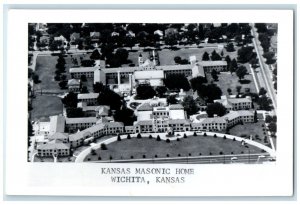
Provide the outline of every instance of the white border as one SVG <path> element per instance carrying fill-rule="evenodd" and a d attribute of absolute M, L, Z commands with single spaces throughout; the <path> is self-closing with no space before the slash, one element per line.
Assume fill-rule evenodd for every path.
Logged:
<path fill-rule="evenodd" d="M 293 147 L 293 123 L 292 118 L 293 108 L 293 32 L 292 11 L 274 10 L 174 10 L 160 10 L 156 11 L 150 10 L 25 10 L 10 10 L 8 14 L 8 42 L 7 51 L 8 60 L 6 69 L 7 75 L 7 110 L 6 123 L 7 127 L 6 140 L 6 194 L 21 195 L 61 195 L 86 196 L 90 195 L 105 196 L 159 196 L 163 195 L 176 196 L 288 196 L 292 195 Z M 278 22 L 279 26 L 278 45 L 278 64 L 279 70 L 278 83 L 278 149 L 276 165 L 247 165 L 235 166 L 213 165 L 180 165 L 184 167 L 195 167 L 196 175 L 187 177 L 188 182 L 182 185 L 147 185 L 127 184 L 113 185 L 108 182 L 109 177 L 99 175 L 100 166 L 114 166 L 116 165 L 91 164 L 52 164 L 26 163 L 27 150 L 26 146 L 27 114 L 27 26 L 27 22 L 161 22 L 184 22 L 188 23 L 195 22 Z M 149 167 L 181 167 L 178 165 L 147 165 Z M 119 167 L 124 166 L 147 166 L 144 165 L 131 165 L 117 165 Z"/>

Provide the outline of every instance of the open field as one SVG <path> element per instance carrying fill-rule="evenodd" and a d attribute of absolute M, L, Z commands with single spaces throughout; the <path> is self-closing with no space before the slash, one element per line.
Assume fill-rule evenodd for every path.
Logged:
<path fill-rule="evenodd" d="M 208 83 L 212 81 L 219 86 L 221 90 L 223 95 L 228 95 L 227 89 L 229 88 L 232 90 L 232 94 L 237 95 L 236 86 L 241 86 L 241 93 L 245 93 L 245 89 L 248 88 L 250 89 L 250 92 L 256 93 L 256 89 L 254 83 L 252 75 L 250 74 L 245 75 L 244 80 L 249 81 L 246 83 L 242 84 L 239 82 L 239 78 L 237 77 L 235 73 L 225 72 L 221 72 L 218 76 L 218 81 L 214 81 L 209 73 L 205 76 L 207 76 Z"/>
<path fill-rule="evenodd" d="M 253 136 L 253 140 L 263 144 L 270 147 L 269 142 L 269 138 L 265 144 L 264 139 L 266 135 L 267 137 L 267 132 L 265 127 L 262 127 L 263 124 L 264 126 L 264 122 L 263 120 L 259 120 L 257 123 L 245 123 L 242 125 L 237 125 L 230 129 L 230 133 L 231 135 L 235 135 L 241 137 L 242 137 L 242 135 L 249 137 L 251 135 Z M 255 136 L 258 135 L 260 139 L 255 139 Z"/>
<path fill-rule="evenodd" d="M 62 101 L 61 103 L 61 98 L 55 96 L 37 95 L 32 101 L 32 106 L 33 108 L 31 112 L 30 110 L 31 116 L 31 120 L 33 120 L 35 121 L 39 119 L 47 119 L 52 115 L 62 114 L 63 108 Z"/>
<path fill-rule="evenodd" d="M 219 138 L 215 138 L 211 136 L 189 136 L 186 138 L 181 138 L 180 141 L 172 141 L 169 143 L 163 140 L 158 142 L 155 135 L 153 139 L 145 138 L 137 139 L 139 138 L 125 139 L 121 141 L 117 141 L 107 145 L 107 150 L 102 150 L 100 149 L 96 150 L 96 155 L 91 154 L 86 157 L 85 162 L 89 157 L 90 161 L 97 160 L 100 155 L 101 160 L 118 159 L 128 159 L 132 158 L 137 159 L 143 158 L 143 154 L 147 158 L 161 157 L 167 157 L 167 155 L 170 157 L 187 156 L 212 155 L 227 154 L 256 153 L 261 153 L 260 149 L 253 146 L 248 145 L 249 147 L 248 149 L 239 142 L 228 139 Z"/>
<path fill-rule="evenodd" d="M 173 65 L 175 64 L 174 59 L 175 56 L 179 56 L 183 59 L 189 59 L 189 56 L 195 55 L 198 61 L 202 61 L 202 56 L 205 51 L 209 53 L 210 54 L 213 50 L 217 50 L 215 51 L 220 54 L 222 50 L 217 48 L 217 45 L 216 47 L 198 48 L 186 48 L 188 49 L 183 48 L 178 50 L 163 49 L 160 51 L 158 51 L 160 63 L 162 65 Z M 129 54 L 128 59 L 132 61 L 137 67 L 138 63 L 138 57 L 140 53 L 141 53 L 145 61 L 149 56 L 149 52 L 145 52 L 141 50 L 137 52 L 129 52 Z M 227 52 L 226 49 L 223 49 L 224 54 L 224 58 L 228 55 L 232 58 L 236 58 L 237 54 L 237 51 L 233 52 Z"/>
<path fill-rule="evenodd" d="M 54 56 L 48 55 L 46 56 L 38 56 L 36 62 L 36 74 L 38 74 L 41 81 L 42 82 L 34 87 L 37 89 L 50 90 L 57 93 L 63 93 L 67 91 L 65 90 L 61 90 L 58 84 L 60 82 L 54 80 L 55 73 L 58 56 Z M 65 57 L 66 64 L 65 67 L 66 67 L 64 75 L 66 75 L 68 80 L 69 78 L 70 80 L 69 68 L 76 66 L 72 63 L 72 58 L 76 58 L 79 64 L 81 62 L 80 58 L 85 59 L 89 59 L 89 54 L 79 54 L 77 55 L 69 55 Z M 94 80 L 90 80 L 88 81 L 92 81 Z"/>

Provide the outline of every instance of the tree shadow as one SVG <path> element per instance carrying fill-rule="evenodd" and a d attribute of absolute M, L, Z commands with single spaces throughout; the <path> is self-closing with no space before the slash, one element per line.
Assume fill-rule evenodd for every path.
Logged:
<path fill-rule="evenodd" d="M 252 81 L 247 79 L 243 79 L 238 81 L 240 82 L 238 83 L 244 84 L 248 84 Z"/>

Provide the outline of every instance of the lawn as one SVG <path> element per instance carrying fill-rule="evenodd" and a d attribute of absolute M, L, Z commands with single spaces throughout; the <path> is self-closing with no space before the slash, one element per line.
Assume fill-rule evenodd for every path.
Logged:
<path fill-rule="evenodd" d="M 260 120 L 256 123 L 246 123 L 243 125 L 237 125 L 230 129 L 230 133 L 231 135 L 235 135 L 241 137 L 247 137 L 247 138 L 251 135 L 253 136 L 253 140 L 263 144 L 267 146 L 271 147 L 269 143 L 269 138 L 267 137 L 267 142 L 264 142 L 265 135 L 266 136 L 267 136 L 267 132 L 265 127 L 263 127 L 264 123 L 264 121 L 262 120 Z M 259 138 L 257 140 L 255 137 L 257 134 Z"/>
<path fill-rule="evenodd" d="M 62 114 L 63 108 L 61 100 L 61 98 L 55 96 L 37 95 L 36 98 L 33 99 L 32 104 L 33 109 L 30 111 L 31 115 L 31 120 L 35 120 L 34 121 L 38 120 L 42 120 L 49 119 L 49 116 L 53 115 Z"/>
<path fill-rule="evenodd" d="M 232 90 L 232 94 L 236 95 L 237 93 L 236 88 L 237 86 L 241 86 L 241 93 L 244 93 L 246 88 L 249 88 L 251 93 L 256 93 L 256 89 L 254 83 L 253 78 L 251 74 L 247 74 L 244 78 L 244 80 L 248 80 L 249 83 L 242 84 L 239 82 L 239 78 L 237 77 L 235 73 L 225 72 L 221 72 L 218 76 L 218 81 L 215 81 L 212 78 L 210 74 L 206 74 L 208 82 L 214 81 L 214 83 L 218 85 L 222 91 L 223 95 L 228 95 L 227 89 L 229 88 Z"/>
<path fill-rule="evenodd" d="M 214 50 L 216 50 L 216 52 L 221 53 L 221 50 L 217 48 L 212 48 L 206 47 L 208 48 L 186 48 L 188 49 L 183 48 L 178 50 L 162 49 L 161 51 L 158 51 L 160 63 L 160 65 L 173 65 L 175 64 L 174 59 L 175 56 L 179 56 L 183 59 L 188 59 L 189 61 L 189 56 L 195 55 L 198 61 L 202 61 L 202 56 L 205 51 L 209 53 L 210 53 Z M 141 51 L 135 52 L 129 52 L 129 54 L 128 59 L 132 61 L 137 67 L 138 65 L 138 57 L 140 53 L 141 53 L 145 61 L 149 56 L 149 52 L 145 52 Z M 236 58 L 237 52 L 238 51 L 232 52 L 227 52 L 226 49 L 223 49 L 224 54 L 224 58 L 227 54 L 228 55 L 232 58 Z"/>
<path fill-rule="evenodd" d="M 253 146 L 247 145 L 250 147 L 247 148 L 239 142 L 228 139 L 219 138 L 215 138 L 211 136 L 195 136 L 189 136 L 186 138 L 181 138 L 180 141 L 172 141 L 169 143 L 163 140 L 158 142 L 154 137 L 153 139 L 145 138 L 137 139 L 139 138 L 125 139 L 121 141 L 117 141 L 107 145 L 107 150 L 103 150 L 99 149 L 96 150 L 96 155 L 91 154 L 86 157 L 85 162 L 89 157 L 90 161 L 98 160 L 98 156 L 101 156 L 101 160 L 106 160 L 113 159 L 117 160 L 122 159 L 130 159 L 132 155 L 136 159 L 143 158 L 143 154 L 147 158 L 154 158 L 156 154 L 157 158 L 169 156 L 169 157 L 188 156 L 211 155 L 209 154 L 216 155 L 222 154 L 220 152 L 224 154 L 235 154 L 248 153 L 248 149 L 250 153 L 259 153 L 262 151 L 260 149 Z"/>
<path fill-rule="evenodd" d="M 65 90 L 61 90 L 58 84 L 59 81 L 55 81 L 54 79 L 56 67 L 58 56 L 53 56 L 49 55 L 51 56 L 38 56 L 36 62 L 36 74 L 38 74 L 41 81 L 41 83 L 37 85 L 36 84 L 36 88 L 40 88 L 44 90 L 48 90 L 57 93 L 63 93 L 67 91 Z M 67 77 L 67 79 L 70 79 L 69 68 L 76 66 L 72 63 L 72 58 L 76 58 L 80 65 L 81 59 L 89 59 L 89 54 L 79 54 L 77 55 L 68 55 L 65 57 L 66 65 L 65 64 L 66 69 L 66 73 L 64 73 Z M 88 79 L 89 81 L 93 81 L 93 79 Z M 89 85 L 88 88 L 90 87 Z"/>

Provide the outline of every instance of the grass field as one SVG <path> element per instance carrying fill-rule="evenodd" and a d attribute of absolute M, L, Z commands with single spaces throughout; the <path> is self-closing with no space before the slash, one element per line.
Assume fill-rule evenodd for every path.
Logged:
<path fill-rule="evenodd" d="M 237 86 L 241 86 L 241 93 L 244 93 L 246 88 L 249 88 L 251 93 L 252 92 L 255 93 L 256 91 L 256 90 L 252 75 L 251 74 L 247 74 L 244 78 L 246 81 L 247 79 L 249 83 L 242 84 L 239 82 L 239 78 L 237 77 L 235 73 L 225 72 L 221 72 L 218 76 L 218 81 L 215 81 L 212 78 L 210 74 L 208 72 L 207 76 L 206 74 L 208 82 L 214 81 L 215 82 L 214 83 L 218 85 L 222 91 L 223 95 L 227 95 L 228 94 L 227 90 L 229 87 L 232 91 L 232 94 L 237 94 L 236 87 Z"/>
<path fill-rule="evenodd" d="M 62 93 L 66 91 L 67 90 L 61 90 L 58 84 L 60 82 L 54 80 L 55 73 L 57 60 L 58 58 L 57 56 L 53 56 L 49 55 L 51 56 L 38 56 L 36 60 L 36 74 L 38 74 L 41 81 L 41 83 L 37 85 L 36 86 L 37 89 L 42 88 L 40 89 L 46 90 L 50 90 L 53 92 Z M 90 54 L 81 54 L 79 55 L 69 55 L 65 57 L 66 65 L 65 64 L 66 70 L 65 68 L 66 73 L 64 73 L 67 77 L 67 79 L 70 79 L 69 68 L 76 66 L 72 63 L 72 57 L 77 59 L 80 65 L 80 56 L 84 59 L 88 59 Z M 89 81 L 93 81 L 93 79 L 89 79 Z M 89 85 L 88 88 L 90 87 Z"/>
<path fill-rule="evenodd" d="M 253 140 L 254 140 L 267 146 L 269 146 L 269 138 L 265 144 L 264 139 L 266 135 L 267 137 L 267 132 L 265 127 L 262 127 L 263 124 L 264 126 L 264 121 L 262 120 L 260 120 L 256 123 L 246 123 L 242 125 L 237 125 L 230 129 L 230 134 L 235 135 L 240 137 L 243 135 L 248 137 L 251 135 L 253 136 Z M 260 139 L 255 139 L 255 135 L 258 135 Z"/>
<path fill-rule="evenodd" d="M 251 153 L 259 153 L 262 151 L 260 149 L 249 145 L 249 148 L 242 146 L 240 142 L 235 141 L 228 139 L 219 138 L 215 138 L 211 136 L 199 136 L 195 137 L 193 136 L 189 136 L 186 138 L 181 138 L 180 141 L 171 141 L 169 144 L 165 141 L 156 141 L 156 139 L 143 138 L 139 139 L 135 138 L 129 139 L 124 139 L 121 141 L 117 141 L 107 145 L 107 150 L 102 150 L 100 149 L 96 150 L 96 155 L 91 154 L 86 157 L 85 162 L 89 157 L 91 161 L 98 160 L 99 155 L 102 160 L 109 160 L 111 156 L 111 158 L 116 160 L 119 159 L 130 159 L 132 155 L 136 159 L 143 158 L 143 154 L 147 158 L 154 158 L 155 156 L 160 157 L 166 157 L 168 154 L 170 158 L 171 157 L 185 156 L 211 155 L 209 154 L 216 155 L 222 154 L 220 152 L 224 154 L 235 154 L 248 153 L 248 149 Z"/>
<path fill-rule="evenodd" d="M 205 51 L 209 53 L 209 54 L 214 50 L 216 50 L 216 52 L 221 53 L 221 50 L 217 48 L 189 48 L 187 49 L 183 48 L 178 50 L 163 49 L 160 51 L 158 51 L 161 66 L 162 65 L 173 65 L 175 64 L 174 59 L 175 56 L 179 56 L 183 59 L 189 59 L 189 56 L 195 55 L 198 61 L 202 61 L 202 56 Z M 132 61 L 137 67 L 138 63 L 138 57 L 140 53 L 141 53 L 145 61 L 149 56 L 149 52 L 145 52 L 141 51 L 135 52 L 129 52 L 129 54 L 128 59 Z M 237 51 L 233 52 L 227 52 L 226 49 L 223 49 L 224 54 L 224 58 L 227 54 L 228 55 L 232 58 L 236 58 L 237 54 Z"/>
<path fill-rule="evenodd" d="M 30 111 L 31 115 L 31 120 L 37 121 L 35 120 L 41 119 L 39 120 L 47 119 L 52 115 L 62 114 L 62 110 L 63 108 L 62 103 L 60 98 L 55 96 L 37 95 L 36 98 L 33 99 L 32 104 L 33 109 Z"/>

